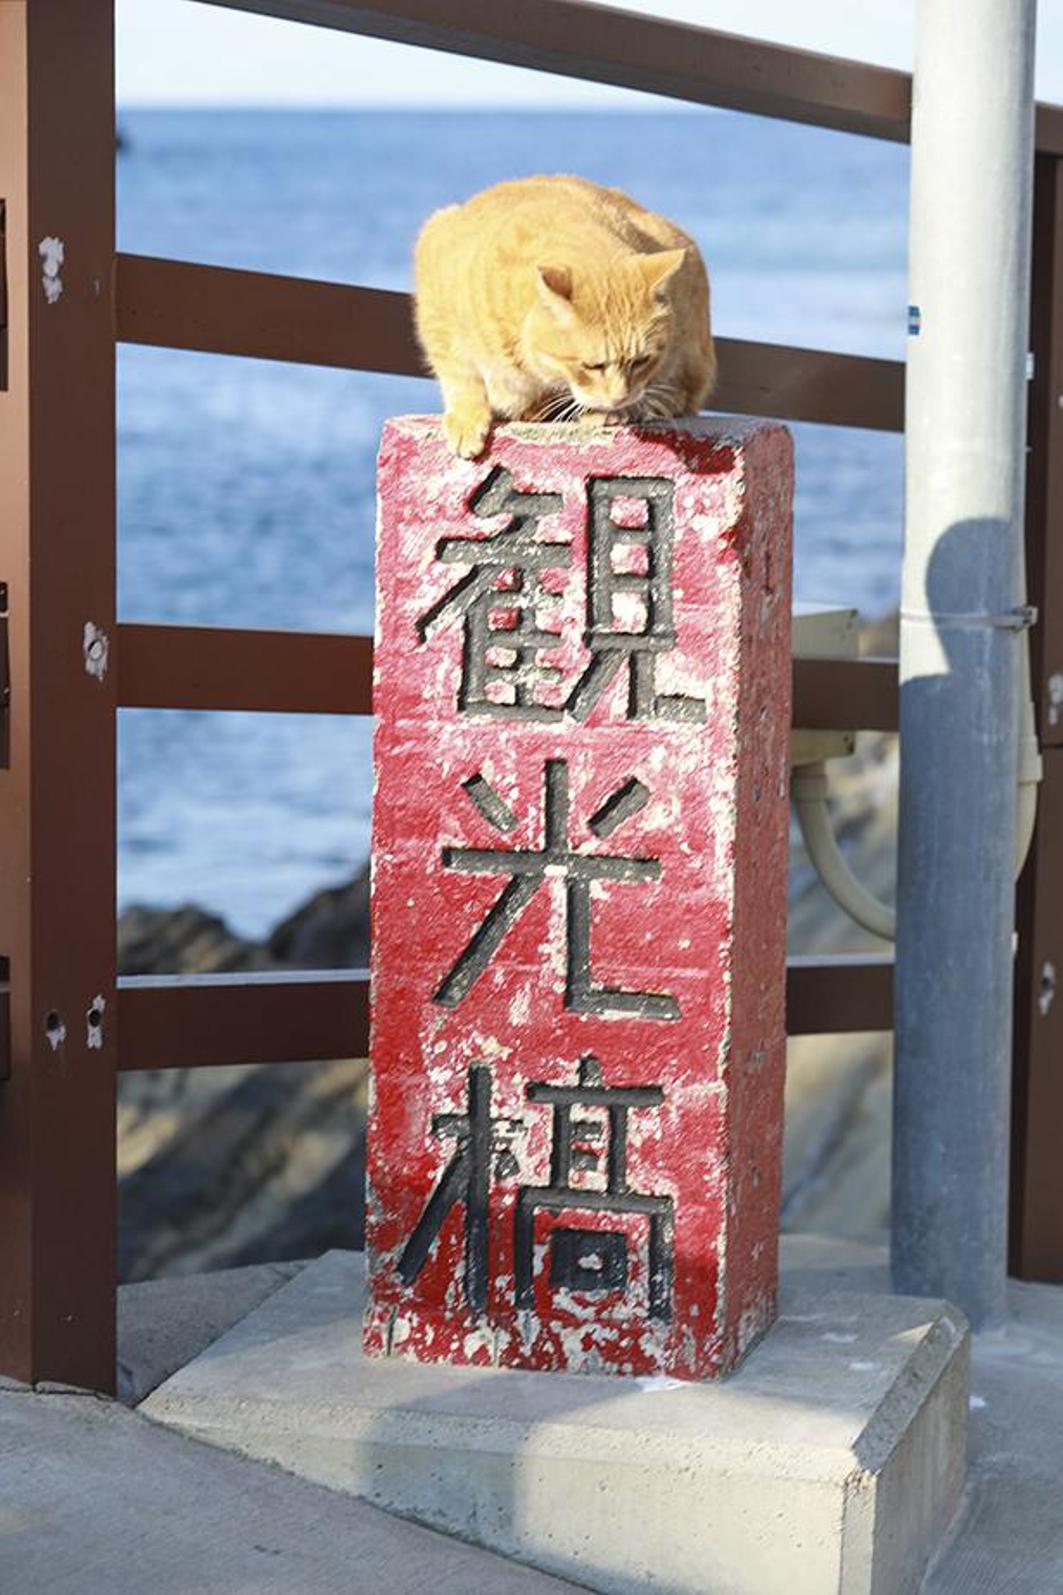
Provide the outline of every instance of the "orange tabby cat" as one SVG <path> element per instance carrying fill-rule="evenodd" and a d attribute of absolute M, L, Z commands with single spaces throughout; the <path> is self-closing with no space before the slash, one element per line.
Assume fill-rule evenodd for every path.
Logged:
<path fill-rule="evenodd" d="M 484 449 L 493 419 L 585 419 L 597 425 L 674 416 L 698 410 L 713 388 L 717 364 L 710 330 L 708 277 L 696 244 L 678 228 L 622 193 L 574 176 L 547 176 L 502 183 L 430 217 L 418 238 L 415 261 L 417 329 L 430 365 L 441 382 L 445 401 L 444 432 L 457 454 L 472 458 Z"/>

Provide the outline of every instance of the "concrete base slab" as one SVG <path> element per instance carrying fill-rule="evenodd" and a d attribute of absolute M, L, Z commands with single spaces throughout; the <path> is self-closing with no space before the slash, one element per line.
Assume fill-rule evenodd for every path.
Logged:
<path fill-rule="evenodd" d="M 134 1407 L 155 1387 L 199 1353 L 300 1271 L 301 1261 L 254 1265 L 199 1274 L 169 1277 L 121 1285 L 117 1297 L 118 1362 L 117 1381 L 119 1399 Z"/>
<path fill-rule="evenodd" d="M 370 1363 L 361 1354 L 362 1258 L 335 1252 L 308 1267 L 147 1399 L 140 1411 L 200 1439 L 261 1459 L 610 1595 L 665 1591 L 673 1595 L 864 1595 L 913 1591 L 958 1502 L 965 1472 L 968 1336 L 962 1318 L 945 1304 L 832 1289 L 828 1270 L 792 1242 L 784 1248 L 784 1306 L 779 1321 L 735 1376 L 719 1385 L 419 1366 L 398 1360 Z"/>

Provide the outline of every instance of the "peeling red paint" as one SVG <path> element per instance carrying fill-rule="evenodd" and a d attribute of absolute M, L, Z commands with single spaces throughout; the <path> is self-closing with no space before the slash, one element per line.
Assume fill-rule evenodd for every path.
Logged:
<path fill-rule="evenodd" d="M 469 463 L 450 456 L 433 419 L 409 418 L 388 424 L 380 453 L 373 897 L 372 1043 L 374 1090 L 369 1127 L 367 1351 L 433 1361 L 706 1378 L 726 1372 L 774 1316 L 782 1113 L 792 455 L 786 430 L 770 424 L 699 422 L 588 435 L 557 427 L 501 428 L 486 459 Z M 584 719 L 561 711 L 592 662 L 618 641 L 588 606 L 588 502 L 618 477 L 609 524 L 637 529 L 640 493 L 656 492 L 670 523 L 674 638 L 657 637 L 651 694 L 638 700 L 626 662 L 586 695 Z M 533 545 L 556 544 L 557 563 L 541 574 L 539 625 L 562 639 L 526 659 L 558 669 L 554 679 L 529 676 L 521 715 L 483 709 L 506 693 L 494 683 L 475 706 L 458 709 L 474 561 L 446 539 L 489 539 L 527 511 Z M 637 584 L 655 555 L 620 538 L 610 569 L 631 576 L 609 599 L 633 634 L 646 625 Z M 578 1085 L 590 1100 L 572 1107 L 571 1167 L 559 1168 L 557 1089 Z M 526 882 L 507 929 L 491 929 L 490 912 L 514 878 Z M 589 958 L 573 961 L 581 903 L 590 920 Z M 498 565 L 493 623 L 504 631 L 507 595 Z M 471 1128 L 493 1116 L 491 1146 Z M 498 942 L 477 962 L 477 936 Z M 508 873 L 507 851 L 526 861 Z"/>

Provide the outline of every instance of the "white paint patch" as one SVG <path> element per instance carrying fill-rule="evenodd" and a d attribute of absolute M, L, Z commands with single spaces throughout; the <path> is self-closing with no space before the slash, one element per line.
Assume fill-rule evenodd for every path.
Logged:
<path fill-rule="evenodd" d="M 65 247 L 61 238 L 49 236 L 42 239 L 37 247 L 42 264 L 42 286 L 47 303 L 51 305 L 57 303 L 63 292 L 63 282 L 60 273 L 65 257 Z"/>
<path fill-rule="evenodd" d="M 831 1331 L 822 1332 L 821 1338 L 825 1341 L 836 1344 L 850 1344 L 856 1341 L 858 1337 L 855 1333 L 843 1333 Z"/>
<path fill-rule="evenodd" d="M 856 1372 L 868 1372 L 877 1371 L 880 1366 L 876 1361 L 854 1360 L 849 1363 L 849 1370 Z"/>
<path fill-rule="evenodd" d="M 529 989 L 525 987 L 514 995 L 509 1006 L 509 1022 L 515 1026 L 521 1026 L 527 1023 L 530 1016 L 531 1006 L 531 994 Z"/>
<path fill-rule="evenodd" d="M 492 1338 L 488 1330 L 479 1330 L 467 1333 L 463 1340 L 463 1354 L 467 1361 L 472 1362 L 477 1353 L 484 1350 L 491 1352 L 492 1348 Z"/>
<path fill-rule="evenodd" d="M 53 1052 L 57 1051 L 66 1039 L 66 1027 L 60 1014 L 53 1011 L 47 1017 L 45 1026 L 47 1039 Z"/>
<path fill-rule="evenodd" d="M 1057 725 L 1063 712 L 1063 672 L 1056 672 L 1050 675 L 1048 682 L 1049 710 L 1049 721 L 1052 726 Z"/>
<path fill-rule="evenodd" d="M 83 653 L 86 672 L 99 681 L 103 681 L 108 667 L 109 649 L 109 639 L 105 633 L 88 620 L 84 625 L 83 642 Z"/>
<path fill-rule="evenodd" d="M 103 1027 L 106 1002 L 102 995 L 96 995 L 90 1004 L 86 1017 L 87 1034 L 86 1039 L 88 1050 L 101 1050 L 103 1046 Z"/>
<path fill-rule="evenodd" d="M 969 1398 L 969 1409 L 973 1411 L 985 1409 L 988 1404 L 985 1398 L 973 1393 Z"/>

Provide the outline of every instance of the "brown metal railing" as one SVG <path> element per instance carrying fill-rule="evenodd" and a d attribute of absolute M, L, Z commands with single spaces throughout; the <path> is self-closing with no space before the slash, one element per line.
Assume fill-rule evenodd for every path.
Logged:
<path fill-rule="evenodd" d="M 116 312 L 118 341 L 401 375 L 425 375 L 414 337 L 409 296 L 396 292 L 119 254 L 116 263 Z M 892 431 L 903 426 L 903 367 L 899 362 L 737 340 L 717 339 L 721 374 L 713 405 L 722 411 Z"/>
<path fill-rule="evenodd" d="M 7 390 L 0 389 L 0 581 L 9 588 L 10 760 L 0 771 L 0 946 L 11 966 L 0 996 L 0 1237 L 0 1372 L 110 1389 L 114 1377 L 115 1071 L 319 1059 L 361 1054 L 368 1043 L 365 974 L 122 979 L 115 978 L 115 713 L 120 706 L 369 714 L 372 646 L 369 637 L 115 624 L 114 371 L 116 341 L 408 375 L 421 370 L 405 294 L 114 254 L 113 0 L 7 0 L 0 8 L 0 204 L 6 217 Z M 881 138 L 906 139 L 911 85 L 906 75 L 567 0 L 530 0 L 516 8 L 488 0 L 213 0 L 247 10 Z M 1050 680 L 1056 632 L 1050 578 L 1061 547 L 1061 414 L 1053 399 L 1063 386 L 1063 256 L 1060 190 L 1063 108 L 1038 108 L 1037 270 L 1030 511 L 1033 586 L 1044 617 L 1037 680 Z M 1063 1270 L 1063 1232 L 1043 1230 L 1044 1188 L 1063 1213 L 1063 1178 L 1048 1167 L 1044 1106 L 1063 1110 L 1063 1087 L 1027 1089 L 1026 1074 L 1049 1032 L 1037 1031 L 1039 976 L 1059 915 L 1046 884 L 1063 829 L 1063 775 L 1047 753 L 1046 801 L 1026 890 L 1020 967 L 1016 1181 L 1017 1261 Z M 903 425 L 903 367 L 895 362 L 722 339 L 721 410 L 895 431 Z M 791 960 L 786 991 L 791 1033 L 889 1028 L 892 966 L 885 956 Z M 897 727 L 896 663 L 801 660 L 794 667 L 796 725 Z M 38 244 L 46 236 L 63 239 L 62 295 L 44 294 Z M 88 624 L 106 640 L 106 668 L 86 653 Z M 88 1009 L 103 1015 L 102 1044 L 89 1044 Z"/>

